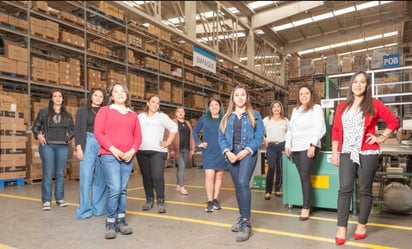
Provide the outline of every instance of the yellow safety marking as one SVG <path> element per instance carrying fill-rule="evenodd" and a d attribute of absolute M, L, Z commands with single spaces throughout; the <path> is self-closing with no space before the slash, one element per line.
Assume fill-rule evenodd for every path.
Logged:
<path fill-rule="evenodd" d="M 17 248 L 2 244 L 0 244 L 0 249 L 17 249 Z"/>

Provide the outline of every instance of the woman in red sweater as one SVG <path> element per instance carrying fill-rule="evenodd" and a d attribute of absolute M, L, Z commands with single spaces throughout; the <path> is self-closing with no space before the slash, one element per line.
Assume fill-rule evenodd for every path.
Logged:
<path fill-rule="evenodd" d="M 127 187 L 131 171 L 133 167 L 134 157 L 140 147 L 142 140 L 142 134 L 139 120 L 137 115 L 131 108 L 131 98 L 128 89 L 123 85 L 119 83 L 115 83 L 111 87 L 109 91 L 110 102 L 108 106 L 101 107 L 95 118 L 95 123 L 94 134 L 101 147 L 99 151 L 101 163 L 106 179 L 108 196 L 107 197 L 107 217 L 105 239 L 115 239 L 117 230 L 124 235 L 133 233 L 132 228 L 127 225 L 125 218 L 127 195 Z"/>
<path fill-rule="evenodd" d="M 399 122 L 396 116 L 380 101 L 372 98 L 372 93 L 370 80 L 366 72 L 360 71 L 353 75 L 346 100 L 339 103 L 337 107 L 332 130 L 332 163 L 339 168 L 339 180 L 340 186 L 338 194 L 338 214 L 337 231 L 335 239 L 336 245 L 345 244 L 350 204 L 354 185 L 357 175 L 360 191 L 360 203 L 359 218 L 357 226 L 353 236 L 357 240 L 366 238 L 367 227 L 366 226 L 371 209 L 372 203 L 372 185 L 378 164 L 379 144 L 383 142 L 392 132 L 398 128 Z M 380 118 L 387 124 L 383 134 L 379 135 L 375 135 L 377 123 Z"/>

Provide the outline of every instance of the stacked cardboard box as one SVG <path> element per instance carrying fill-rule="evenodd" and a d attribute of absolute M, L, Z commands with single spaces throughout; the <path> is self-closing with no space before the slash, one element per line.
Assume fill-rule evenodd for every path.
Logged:
<path fill-rule="evenodd" d="M 107 85 L 107 83 L 106 81 L 102 79 L 102 74 L 100 71 L 88 68 L 87 71 L 87 75 L 88 89 L 98 88 L 105 89 L 106 89 Z"/>
<path fill-rule="evenodd" d="M 159 97 L 161 101 L 171 102 L 171 92 L 172 86 L 170 81 L 166 81 L 164 80 L 160 82 L 159 93 Z"/>
<path fill-rule="evenodd" d="M 288 63 L 288 72 L 289 78 L 301 77 L 300 76 L 300 58 L 298 57 L 290 57 Z"/>
<path fill-rule="evenodd" d="M 36 57 L 32 57 L 31 71 L 32 75 L 31 76 L 33 80 L 40 81 L 47 81 L 47 61 L 44 59 Z"/>
<path fill-rule="evenodd" d="M 172 103 L 179 104 L 183 104 L 183 91 L 182 87 L 178 87 L 174 86 L 172 88 L 171 101 Z"/>
<path fill-rule="evenodd" d="M 105 80 L 106 80 L 107 84 L 108 87 L 114 83 L 117 83 L 126 84 L 126 75 L 121 73 L 119 73 L 111 69 L 102 74 L 102 79 Z"/>
<path fill-rule="evenodd" d="M 142 39 L 136 35 L 130 34 L 128 34 L 128 44 L 135 47 L 140 48 L 142 48 Z"/>
<path fill-rule="evenodd" d="M 321 99 L 325 97 L 325 90 L 326 92 L 325 82 L 316 82 L 312 85 L 314 86 L 314 91 L 317 95 L 319 99 Z"/>
<path fill-rule="evenodd" d="M 324 75 L 325 73 L 325 61 L 322 59 L 318 59 L 320 60 L 313 60 L 314 72 L 315 75 Z"/>
<path fill-rule="evenodd" d="M 300 61 L 300 76 L 312 76 L 313 72 L 312 61 L 312 59 L 303 59 L 301 60 Z"/>
<path fill-rule="evenodd" d="M 339 64 L 338 55 L 331 55 L 326 57 L 326 73 L 330 75 L 331 74 L 338 74 L 340 71 Z"/>
<path fill-rule="evenodd" d="M 341 71 L 342 73 L 353 72 L 353 70 L 354 56 L 343 56 L 341 59 Z"/>
<path fill-rule="evenodd" d="M 130 74 L 128 74 L 128 76 L 129 90 L 132 97 L 143 99 L 144 97 L 145 84 L 145 80 L 144 77 L 136 75 Z"/>
<path fill-rule="evenodd" d="M 0 94 L 0 179 L 5 179 L 26 178 L 26 127 L 24 124 L 24 120 L 23 113 L 16 112 L 17 106 L 17 101 L 11 96 Z"/>
<path fill-rule="evenodd" d="M 99 4 L 99 9 L 107 15 L 110 16 L 112 16 L 121 20 L 125 19 L 124 18 L 124 12 L 123 10 L 116 7 L 107 1 L 100 1 Z"/>

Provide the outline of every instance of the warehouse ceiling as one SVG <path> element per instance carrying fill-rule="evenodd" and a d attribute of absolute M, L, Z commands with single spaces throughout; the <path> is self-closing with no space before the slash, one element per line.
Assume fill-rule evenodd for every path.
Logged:
<path fill-rule="evenodd" d="M 278 78 L 286 57 L 291 56 L 298 56 L 302 58 L 318 58 L 331 55 L 357 54 L 362 53 L 371 57 L 375 48 L 398 46 L 402 48 L 406 56 L 410 56 L 412 48 L 412 3 L 407 1 L 128 1 L 127 5 L 122 4 L 126 1 L 116 1 L 131 10 L 147 14 L 146 18 L 141 19 L 142 24 L 146 22 L 160 21 L 169 28 L 180 31 L 173 36 L 175 42 L 182 42 L 179 33 L 187 34 L 191 37 L 195 36 L 196 41 L 213 49 L 219 53 L 226 55 L 232 59 L 246 65 L 272 79 Z M 196 8 L 196 25 L 191 25 L 186 22 L 186 16 L 193 15 Z M 245 59 L 251 57 L 251 50 L 255 56 L 255 60 Z M 196 33 L 190 36 L 190 29 Z M 249 42 L 252 38 L 254 43 Z"/>

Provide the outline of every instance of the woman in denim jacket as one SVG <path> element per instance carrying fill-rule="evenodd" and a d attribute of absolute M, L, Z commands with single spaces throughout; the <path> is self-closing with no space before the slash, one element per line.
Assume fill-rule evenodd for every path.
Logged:
<path fill-rule="evenodd" d="M 232 226 L 232 231 L 238 232 L 236 239 L 239 242 L 248 240 L 250 236 L 251 230 L 250 215 L 251 217 L 251 192 L 249 188 L 249 183 L 255 167 L 257 159 L 257 153 L 258 149 L 262 143 L 264 134 L 264 127 L 261 115 L 257 111 L 253 109 L 249 100 L 249 95 L 244 87 L 239 86 L 233 89 L 227 111 L 221 122 L 218 138 L 220 147 L 228 163 L 228 167 L 235 187 L 240 214 L 241 216 L 236 224 Z"/>

